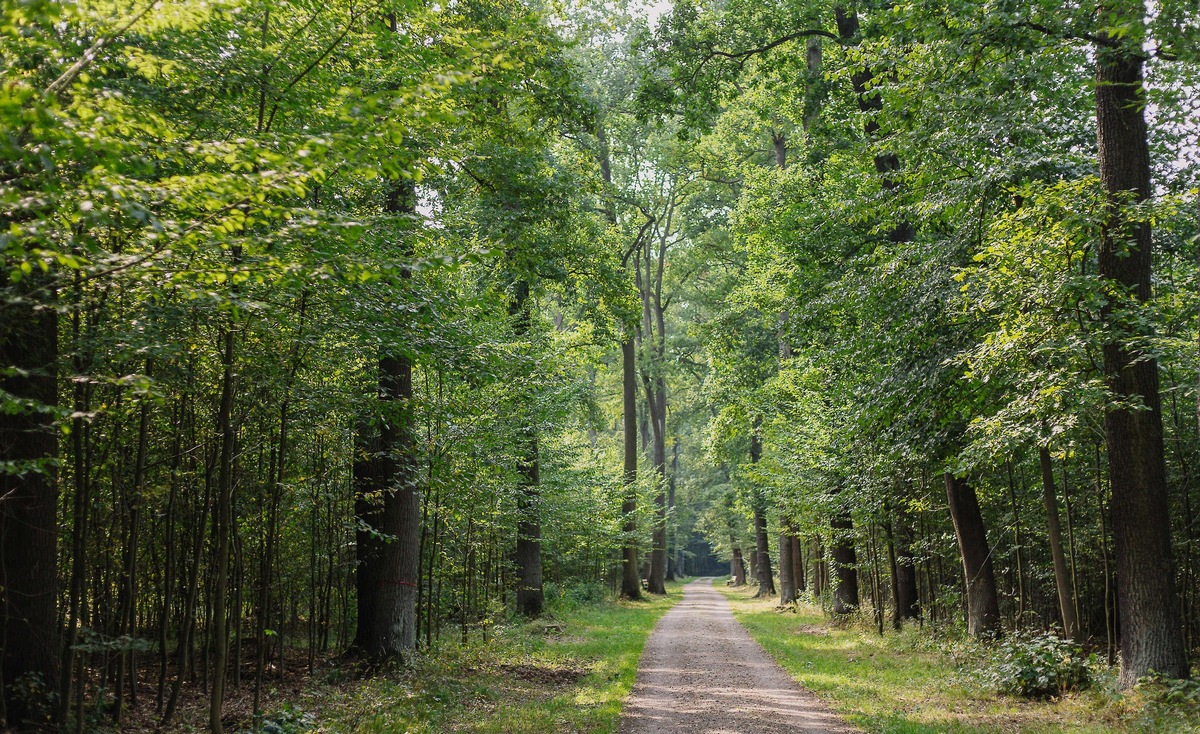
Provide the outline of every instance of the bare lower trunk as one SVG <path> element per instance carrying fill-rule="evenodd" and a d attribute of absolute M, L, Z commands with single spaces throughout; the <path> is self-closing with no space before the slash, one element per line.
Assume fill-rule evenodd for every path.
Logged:
<path fill-rule="evenodd" d="M 1177 602 L 1164 455 L 1157 359 L 1130 346 L 1127 337 L 1144 337 L 1147 328 L 1123 315 L 1130 297 L 1137 305 L 1151 298 L 1152 247 L 1150 223 L 1141 217 L 1133 221 L 1120 210 L 1129 199 L 1140 203 L 1152 195 L 1148 135 L 1144 113 L 1142 34 L 1134 32 L 1129 39 L 1113 38 L 1111 46 L 1096 46 L 1096 110 L 1100 176 L 1110 201 L 1110 214 L 1103 227 L 1098 263 L 1099 276 L 1112 290 L 1100 317 L 1116 336 L 1102 347 L 1106 385 L 1120 401 L 1106 404 L 1105 428 L 1109 459 L 1121 640 L 1120 685 L 1128 687 L 1152 670 L 1169 677 L 1187 677 L 1189 669 Z M 1112 16 L 1111 24 L 1141 29 L 1145 21 L 1145 7 L 1136 2 L 1106 2 L 1101 11 Z"/>
<path fill-rule="evenodd" d="M 367 657 L 378 659 L 401 657 L 416 646 L 416 604 L 420 559 L 420 504 L 415 441 L 412 434 L 413 363 L 401 347 L 389 346 L 380 357 L 378 365 L 378 390 L 374 416 L 360 427 L 354 467 L 357 562 L 356 588 L 358 625 L 353 647 Z M 389 191 L 384 211 L 406 216 L 415 212 L 415 192 L 411 183 L 400 183 Z M 412 275 L 405 269 L 401 277 L 407 281 Z"/>
<path fill-rule="evenodd" d="M 1074 597 L 1066 557 L 1063 549 L 1061 528 L 1053 476 L 1051 457 L 1047 448 L 1039 446 L 1039 459 L 1042 478 L 1043 500 L 1047 515 L 1047 526 L 1054 571 L 1059 609 L 1064 633 L 1067 639 L 1078 639 L 1078 625 L 1075 609 Z"/>
<path fill-rule="evenodd" d="M 792 562 L 794 586 L 798 595 L 806 590 L 806 582 L 805 563 L 802 552 L 802 543 L 799 536 L 793 535 L 790 539 L 792 547 Z"/>
<path fill-rule="evenodd" d="M 733 578 L 735 586 L 744 586 L 746 583 L 746 572 L 742 549 L 735 544 L 732 549 L 731 564 L 731 575 Z M 731 543 L 734 539 L 731 536 Z"/>
<path fill-rule="evenodd" d="M 969 483 L 946 471 L 944 478 L 950 511 L 961 555 L 966 584 L 968 633 L 978 638 L 1000 633 L 1000 619 L 997 590 L 986 532 L 975 491 Z"/>
<path fill-rule="evenodd" d="M 632 335 L 622 341 L 622 359 L 624 466 L 623 481 L 625 492 L 622 503 L 623 527 L 621 595 L 627 598 L 638 599 L 641 595 L 638 567 L 637 525 L 636 516 L 637 499 L 636 490 L 638 446 L 635 347 Z"/>
<path fill-rule="evenodd" d="M 535 426 L 528 425 L 522 438 L 522 457 L 518 465 L 517 532 L 515 559 L 517 569 L 516 608 L 519 613 L 527 617 L 535 617 L 542 613 L 544 606 L 544 596 L 541 549 L 540 504 L 540 469 L 538 439 Z M 510 307 L 510 316 L 514 318 L 514 334 L 523 339 L 529 334 L 532 324 L 532 307 L 529 284 L 525 281 L 518 281 L 514 286 L 514 293 Z"/>
<path fill-rule="evenodd" d="M 787 532 L 788 522 L 781 516 L 780 521 L 781 531 L 779 535 L 779 548 L 780 604 L 789 604 L 796 600 L 795 576 L 793 566 L 793 546 L 791 538 Z"/>
<path fill-rule="evenodd" d="M 655 513 L 648 583 L 648 592 L 655 594 L 665 594 L 665 582 L 667 557 L 666 546 L 666 523 L 665 448 L 665 384 L 661 379 L 643 380 L 651 386 L 648 390 L 648 411 L 650 415 L 651 433 L 652 460 L 657 490 L 655 497 Z"/>
<path fill-rule="evenodd" d="M 538 503 L 540 475 L 537 443 L 535 437 L 527 443 L 526 457 L 519 468 L 520 486 L 518 497 L 518 512 L 516 558 L 518 573 L 516 596 L 517 611 L 527 617 L 535 617 L 542 613 L 544 606 L 544 597 L 541 554 L 541 533 Z"/>
<path fill-rule="evenodd" d="M 893 626 L 899 630 L 904 621 L 921 619 L 921 612 L 917 580 L 917 563 L 913 549 L 914 525 L 912 515 L 903 509 L 896 512 L 893 520 L 891 537 L 894 547 Z"/>
<path fill-rule="evenodd" d="M 234 396 L 234 350 L 235 340 L 231 316 L 229 322 L 224 328 L 222 336 L 223 366 L 222 388 L 218 418 L 218 431 L 221 437 L 217 490 L 216 536 L 215 561 L 216 567 L 213 585 L 212 631 L 214 659 L 209 707 L 209 727 L 212 734 L 221 734 L 223 730 L 222 715 L 228 651 L 227 609 L 230 545 L 230 533 L 232 522 L 233 458 L 236 438 L 232 415 Z"/>
<path fill-rule="evenodd" d="M 754 492 L 754 521 L 756 546 L 755 551 L 755 577 L 759 587 L 755 597 L 773 596 L 776 594 L 769 553 L 769 539 L 767 530 L 766 499 L 757 488 Z M 758 463 L 762 453 L 762 443 L 758 432 L 760 420 L 756 418 L 751 438 L 750 457 L 752 463 Z"/>
<path fill-rule="evenodd" d="M 857 556 L 854 540 L 853 522 L 848 511 L 842 509 L 831 521 L 832 536 L 830 550 L 833 574 L 832 609 L 833 616 L 843 616 L 853 613 L 859 606 L 860 602 L 858 585 Z"/>

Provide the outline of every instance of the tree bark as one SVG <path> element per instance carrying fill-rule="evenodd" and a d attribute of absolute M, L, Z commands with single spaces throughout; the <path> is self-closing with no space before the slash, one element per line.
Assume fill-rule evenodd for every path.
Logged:
<path fill-rule="evenodd" d="M 1073 640 L 1078 638 L 1078 623 L 1069 571 L 1063 548 L 1059 514 L 1056 496 L 1051 458 L 1047 447 L 1041 446 L 1039 450 L 1039 459 L 1042 478 L 1043 501 L 1047 516 L 1047 525 L 1055 578 L 1058 604 L 1065 638 Z"/>
<path fill-rule="evenodd" d="M 356 458 L 354 462 L 357 565 L 356 585 L 358 626 L 352 647 L 372 660 L 401 657 L 416 644 L 416 603 L 420 556 L 420 500 L 418 490 L 418 470 L 410 404 L 413 397 L 412 360 L 402 349 L 387 348 L 379 359 L 376 415 L 360 427 Z M 388 193 L 383 210 L 390 215 L 409 216 L 416 212 L 415 190 L 410 181 L 395 184 Z M 408 281 L 412 273 L 405 268 L 401 277 Z"/>
<path fill-rule="evenodd" d="M 675 524 L 675 511 L 676 479 L 678 468 L 679 447 L 677 438 L 673 442 L 671 466 L 667 484 L 668 488 L 667 497 L 667 521 L 665 530 L 667 534 L 665 549 L 666 553 L 666 581 L 675 581 L 677 572 L 676 565 L 676 552 L 677 532 Z"/>
<path fill-rule="evenodd" d="M 222 714 L 228 651 L 227 604 L 230 546 L 230 531 L 232 524 L 233 459 L 235 448 L 236 434 L 233 422 L 235 345 L 234 321 L 231 315 L 222 329 L 222 368 L 221 395 L 218 414 L 218 432 L 221 438 L 218 468 L 216 522 L 215 570 L 213 584 L 212 631 L 214 663 L 209 705 L 209 727 L 212 734 L 223 734 Z"/>
<path fill-rule="evenodd" d="M 779 548 L 780 604 L 784 605 L 796 601 L 796 595 L 795 576 L 793 566 L 793 544 L 787 531 L 788 523 L 781 515 L 780 519 Z"/>
<path fill-rule="evenodd" d="M 853 522 L 848 510 L 841 508 L 831 521 L 832 534 L 830 552 L 834 574 L 832 614 L 837 617 L 849 615 L 859 608 L 860 603 L 858 580 L 857 556 L 853 534 Z"/>
<path fill-rule="evenodd" d="M 540 469 L 538 439 L 533 424 L 526 427 L 521 449 L 523 456 L 518 465 L 517 532 L 515 561 L 517 568 L 516 607 L 518 612 L 527 617 L 536 617 L 542 613 L 544 606 L 544 594 L 541 549 L 540 504 Z M 514 332 L 519 337 L 528 336 L 532 323 L 532 307 L 528 282 L 523 280 L 514 284 L 514 293 L 510 307 L 510 316 L 515 317 Z"/>
<path fill-rule="evenodd" d="M 767 528 L 767 515 L 766 500 L 758 489 L 753 488 L 753 508 L 756 546 L 755 551 L 755 576 L 758 586 L 755 598 L 775 595 L 776 591 L 769 554 L 769 540 Z M 761 459 L 762 443 L 758 432 L 760 420 L 756 419 L 752 430 L 750 452 L 751 462 L 755 464 Z"/>
<path fill-rule="evenodd" d="M 1097 271 L 1111 291 L 1100 316 L 1115 337 L 1103 346 L 1103 370 L 1107 386 L 1117 400 L 1105 406 L 1105 429 L 1109 458 L 1121 639 L 1120 686 L 1129 687 L 1152 670 L 1171 677 L 1187 677 L 1189 669 L 1180 623 L 1175 584 L 1175 565 L 1171 543 L 1157 359 L 1131 345 L 1125 336 L 1144 336 L 1149 327 L 1128 325 L 1126 307 L 1146 302 L 1151 296 L 1152 248 L 1150 223 L 1132 220 L 1121 211 L 1126 204 L 1146 201 L 1151 195 L 1150 157 L 1144 107 L 1142 32 L 1135 32 L 1128 38 L 1111 39 L 1096 46 L 1096 109 L 1100 178 L 1109 197 L 1109 214 L 1103 225 Z M 1145 24 L 1145 6 L 1139 0 L 1113 0 L 1102 5 L 1102 13 L 1112 25 L 1125 24 L 1140 30 Z"/>
<path fill-rule="evenodd" d="M 968 633 L 976 638 L 995 635 L 1001 631 L 997 589 L 985 528 L 974 488 L 966 481 L 958 478 L 946 471 L 944 477 L 949 507 L 960 551 L 966 583 Z"/>
<path fill-rule="evenodd" d="M 57 483 L 52 461 L 58 454 L 57 430 L 51 413 L 27 409 L 0 411 L 0 460 L 36 468 L 18 473 L 0 472 L 0 549 L 0 589 L 4 611 L 0 623 L 0 638 L 3 642 L 2 688 L 4 709 L 0 717 L 6 726 L 20 729 L 25 719 L 35 715 L 22 697 L 13 694 L 12 684 L 27 676 L 38 676 L 49 692 L 60 688 L 61 634 L 56 602 L 58 581 L 57 530 Z M 0 285 L 18 291 L 18 299 L 7 296 L 0 313 L 0 366 L 16 369 L 0 378 L 0 387 L 17 400 L 26 400 L 38 406 L 57 407 L 58 318 L 54 308 L 37 308 L 31 290 L 46 284 L 44 278 L 33 276 L 16 285 L 0 274 Z"/>
<path fill-rule="evenodd" d="M 792 547 L 792 559 L 794 586 L 798 595 L 806 590 L 806 582 L 805 565 L 802 553 L 802 546 L 801 539 L 796 535 L 792 535 L 790 539 Z"/>
<path fill-rule="evenodd" d="M 913 517 L 907 509 L 901 508 L 894 513 L 892 520 L 892 541 L 894 545 L 895 561 L 893 593 L 893 628 L 900 629 L 904 621 L 921 619 L 921 614 L 917 578 L 917 564 L 913 546 L 915 536 Z"/>
<path fill-rule="evenodd" d="M 731 575 L 733 578 L 735 586 L 744 586 L 746 583 L 746 572 L 742 549 L 737 545 L 733 545 L 731 559 Z M 735 543 L 735 539 L 731 536 L 731 543 Z"/>
<path fill-rule="evenodd" d="M 632 335 L 622 341 L 622 381 L 623 393 L 624 461 L 622 514 L 624 518 L 622 554 L 622 578 L 621 595 L 630 599 L 639 599 L 641 595 L 638 558 L 636 509 L 637 505 L 636 484 L 638 451 L 636 360 L 635 344 Z"/>

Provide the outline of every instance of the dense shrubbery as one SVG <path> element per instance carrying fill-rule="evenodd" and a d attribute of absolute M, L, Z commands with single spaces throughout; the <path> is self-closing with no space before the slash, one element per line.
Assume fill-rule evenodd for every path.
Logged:
<path fill-rule="evenodd" d="M 278 711 L 264 716 L 258 725 L 243 734 L 306 734 L 315 730 L 316 726 L 316 719 L 312 714 L 288 705 Z"/>
<path fill-rule="evenodd" d="M 1088 658 L 1079 646 L 1050 633 L 1017 633 L 995 646 L 993 658 L 985 674 L 988 683 L 1001 692 L 1031 698 L 1044 698 L 1086 688 L 1090 682 Z"/>
<path fill-rule="evenodd" d="M 597 603 L 609 597 L 609 592 L 604 584 L 596 581 L 575 580 L 562 583 L 552 584 L 547 584 L 546 589 L 547 603 L 553 609 L 572 610 L 584 605 Z"/>

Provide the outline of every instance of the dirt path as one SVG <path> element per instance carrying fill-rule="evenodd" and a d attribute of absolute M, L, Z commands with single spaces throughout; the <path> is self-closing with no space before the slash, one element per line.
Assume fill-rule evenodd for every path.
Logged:
<path fill-rule="evenodd" d="M 728 601 L 712 587 L 712 579 L 700 579 L 685 586 L 684 598 L 660 620 L 647 642 L 640 664 L 637 681 L 623 711 L 620 732 L 624 734 L 765 734 L 801 732 L 805 734 L 850 734 L 855 731 L 829 710 L 812 694 L 803 690 L 765 652 L 733 617 Z"/>

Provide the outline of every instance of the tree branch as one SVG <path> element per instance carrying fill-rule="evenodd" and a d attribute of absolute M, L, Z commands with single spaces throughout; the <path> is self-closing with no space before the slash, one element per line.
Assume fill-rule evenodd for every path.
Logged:
<path fill-rule="evenodd" d="M 71 84 L 87 66 L 93 62 L 96 56 L 103 47 L 125 33 L 152 9 L 158 4 L 159 0 L 152 0 L 146 6 L 110 35 L 101 37 L 94 42 L 74 64 L 65 71 L 46 88 L 45 93 L 49 95 L 56 94 Z"/>

